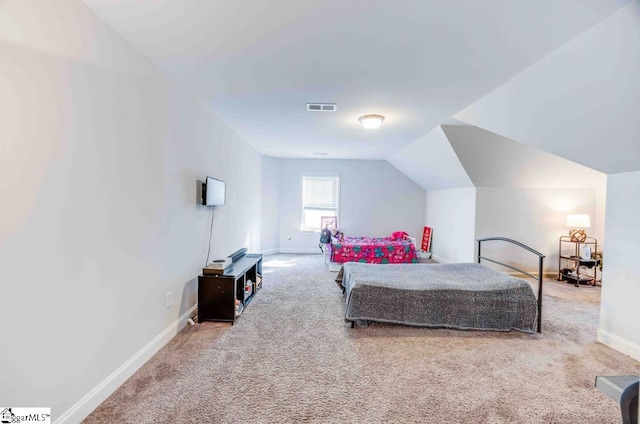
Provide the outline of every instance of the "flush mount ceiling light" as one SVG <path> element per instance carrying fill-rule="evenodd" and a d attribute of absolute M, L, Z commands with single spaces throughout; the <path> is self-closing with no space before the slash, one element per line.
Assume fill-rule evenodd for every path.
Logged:
<path fill-rule="evenodd" d="M 375 129 L 380 127 L 385 117 L 381 115 L 373 114 L 368 115 L 364 115 L 357 119 L 362 124 L 364 128 L 369 129 Z"/>

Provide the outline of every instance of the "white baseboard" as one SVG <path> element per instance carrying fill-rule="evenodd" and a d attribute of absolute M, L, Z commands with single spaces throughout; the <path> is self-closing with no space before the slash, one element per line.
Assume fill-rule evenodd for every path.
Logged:
<path fill-rule="evenodd" d="M 85 418 L 106 399 L 113 393 L 130 377 L 177 334 L 181 330 L 187 325 L 187 320 L 196 314 L 197 307 L 197 303 L 172 323 L 162 332 L 129 359 L 57 419 L 53 424 L 62 424 L 79 423 Z"/>
<path fill-rule="evenodd" d="M 437 255 L 432 255 L 432 259 L 437 262 L 440 263 L 450 263 L 450 261 L 449 260 L 444 258 Z"/>
<path fill-rule="evenodd" d="M 317 246 L 314 248 L 281 248 L 279 249 L 280 253 L 299 254 L 317 254 L 322 255 L 324 254 Z"/>
<path fill-rule="evenodd" d="M 640 361 L 640 346 L 619 336 L 618 336 L 600 328 L 599 328 L 597 332 L 597 341 L 613 349 L 631 357 L 636 360 Z"/>
<path fill-rule="evenodd" d="M 275 248 L 271 249 L 267 249 L 262 251 L 263 256 L 276 254 L 280 253 L 280 249 L 278 248 Z"/>

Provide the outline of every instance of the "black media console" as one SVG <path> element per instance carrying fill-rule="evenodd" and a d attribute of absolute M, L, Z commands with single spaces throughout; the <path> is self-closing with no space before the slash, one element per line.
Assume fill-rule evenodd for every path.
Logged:
<path fill-rule="evenodd" d="M 247 254 L 245 247 L 231 254 L 232 264 L 220 274 L 203 274 L 198 277 L 198 322 L 213 321 L 234 322 L 251 301 L 257 292 L 262 286 L 262 254 Z"/>

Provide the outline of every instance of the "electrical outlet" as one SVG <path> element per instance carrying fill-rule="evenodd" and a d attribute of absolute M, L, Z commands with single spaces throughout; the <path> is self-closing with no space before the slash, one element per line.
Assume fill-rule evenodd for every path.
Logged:
<path fill-rule="evenodd" d="M 170 291 L 171 292 L 167 292 L 165 296 L 165 304 L 166 308 L 170 308 L 171 307 L 173 303 L 172 296 L 172 292 Z"/>

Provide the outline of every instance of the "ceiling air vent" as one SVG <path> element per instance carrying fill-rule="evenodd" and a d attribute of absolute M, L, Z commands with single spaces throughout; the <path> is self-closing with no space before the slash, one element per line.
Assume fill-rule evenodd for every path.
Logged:
<path fill-rule="evenodd" d="M 321 111 L 328 112 L 334 112 L 337 108 L 337 104 L 317 103 L 308 103 L 307 106 L 307 111 L 316 111 L 323 112 Z"/>

